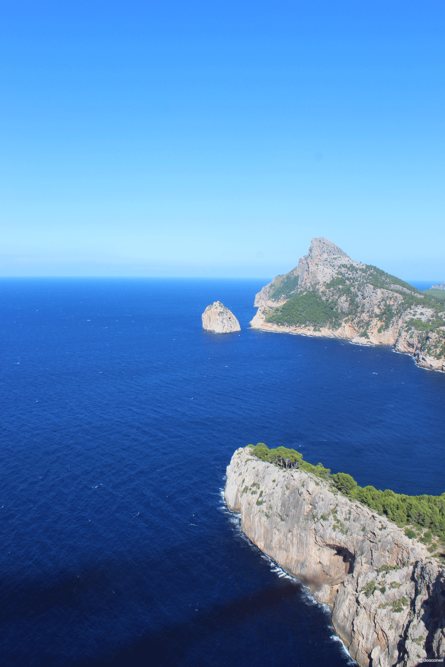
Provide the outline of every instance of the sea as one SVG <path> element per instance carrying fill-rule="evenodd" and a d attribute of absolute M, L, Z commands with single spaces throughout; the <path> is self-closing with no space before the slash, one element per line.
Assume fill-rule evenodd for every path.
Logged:
<path fill-rule="evenodd" d="M 3 667 L 159 667 L 259 667 L 337 667 L 355 664 L 333 631 L 328 608 L 315 602 L 306 588 L 267 558 L 241 534 L 238 516 L 227 511 L 223 498 L 226 468 L 235 449 L 260 442 L 299 449 L 307 461 L 352 474 L 359 484 L 410 494 L 442 494 L 445 490 L 445 374 L 419 369 L 409 356 L 397 354 L 389 347 L 363 347 L 347 342 L 249 330 L 255 295 L 267 280 L 85 279 L 1 279 L 0 284 L 0 466 L 0 662 Z M 240 319 L 241 332 L 220 336 L 202 330 L 201 315 L 208 303 L 220 300 Z"/>

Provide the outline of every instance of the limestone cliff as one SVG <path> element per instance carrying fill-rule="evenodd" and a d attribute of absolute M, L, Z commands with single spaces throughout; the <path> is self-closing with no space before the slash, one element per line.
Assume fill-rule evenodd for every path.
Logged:
<path fill-rule="evenodd" d="M 420 542 L 408 539 L 402 530 L 378 514 L 330 489 L 328 483 L 308 473 L 297 470 L 285 470 L 252 456 L 249 446 L 236 451 L 227 470 L 225 497 L 229 509 L 240 513 L 242 529 L 249 539 L 287 571 L 309 586 L 317 600 L 330 605 L 334 627 L 352 655 L 362 667 L 413 667 L 426 659 L 445 657 L 445 570 L 428 552 Z"/>
<path fill-rule="evenodd" d="M 333 243 L 324 238 L 312 239 L 308 254 L 300 259 L 296 268 L 284 275 L 277 277 L 256 295 L 254 304 L 258 309 L 250 327 L 267 331 L 284 332 L 317 336 L 344 338 L 356 343 L 372 345 L 381 344 L 393 346 L 396 351 L 411 354 L 418 365 L 428 369 L 445 371 L 445 303 L 431 293 L 425 294 L 401 280 L 382 271 L 376 267 L 356 262 Z"/>
<path fill-rule="evenodd" d="M 238 320 L 230 310 L 223 305 L 220 301 L 217 301 L 207 307 L 202 315 L 202 324 L 204 329 L 216 333 L 227 333 L 239 331 L 241 330 Z"/>

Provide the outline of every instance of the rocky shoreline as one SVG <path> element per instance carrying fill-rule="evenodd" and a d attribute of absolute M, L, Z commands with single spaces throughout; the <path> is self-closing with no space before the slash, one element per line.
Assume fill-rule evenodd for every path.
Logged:
<path fill-rule="evenodd" d="M 404 344 L 402 340 L 397 340 L 394 344 L 386 341 L 372 342 L 356 335 L 350 336 L 346 335 L 340 330 L 322 329 L 316 331 L 302 327 L 281 326 L 263 322 L 261 318 L 261 312 L 256 314 L 250 324 L 252 329 L 256 329 L 268 333 L 274 333 L 296 335 L 309 337 L 328 338 L 343 340 L 353 345 L 358 345 L 368 347 L 387 346 L 391 348 L 395 353 L 410 356 L 418 367 L 427 370 L 435 371 L 441 373 L 445 373 L 445 364 L 440 360 L 438 364 L 436 359 L 430 359 L 423 354 L 419 346 L 408 344 Z"/>
<path fill-rule="evenodd" d="M 224 496 L 230 510 L 240 513 L 242 530 L 250 540 L 284 569 L 308 586 L 317 600 L 330 606 L 334 628 L 353 658 L 363 667 L 413 667 L 428 659 L 440 659 L 445 655 L 445 569 L 419 541 L 407 537 L 402 529 L 363 505 L 333 491 L 326 482 L 309 473 L 299 470 L 285 470 L 255 458 L 248 447 L 236 450 L 228 467 Z"/>
<path fill-rule="evenodd" d="M 256 329 L 264 332 L 288 334 L 324 338 L 333 338 L 347 341 L 352 344 L 370 347 L 375 347 L 381 345 L 391 347 L 396 353 L 405 354 L 412 357 L 417 366 L 425 369 L 445 373 L 445 360 L 432 357 L 424 353 L 422 342 L 400 336 L 395 332 L 393 336 L 389 335 L 378 337 L 378 339 L 365 339 L 359 336 L 357 331 L 351 327 L 345 326 L 335 330 L 328 328 L 321 328 L 318 330 L 308 327 L 285 326 L 266 322 L 264 316 L 264 312 L 259 310 L 250 323 L 252 329 Z"/>

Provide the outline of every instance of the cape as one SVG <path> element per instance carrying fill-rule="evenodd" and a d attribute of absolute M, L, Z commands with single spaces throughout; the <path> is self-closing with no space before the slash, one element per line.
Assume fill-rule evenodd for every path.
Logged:
<path fill-rule="evenodd" d="M 445 371 L 445 301 L 441 292 L 422 292 L 404 281 L 377 268 L 354 260 L 332 242 L 324 238 L 313 238 L 308 254 L 300 259 L 296 268 L 285 274 L 276 277 L 256 295 L 254 304 L 258 311 L 250 324 L 252 328 L 270 331 L 327 337 L 344 338 L 363 345 L 391 345 L 398 352 L 410 354 L 419 366 L 432 370 Z"/>

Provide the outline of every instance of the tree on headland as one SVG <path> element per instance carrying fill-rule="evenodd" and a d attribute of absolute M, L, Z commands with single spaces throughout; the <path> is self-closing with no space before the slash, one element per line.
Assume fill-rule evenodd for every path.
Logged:
<path fill-rule="evenodd" d="M 265 443 L 259 443 L 252 449 L 252 453 L 260 459 L 264 461 L 276 464 L 284 468 L 298 468 L 303 458 L 301 454 L 295 450 L 286 448 L 282 446 L 274 449 L 269 449 Z"/>
<path fill-rule="evenodd" d="M 346 495 L 347 495 L 357 486 L 357 482 L 353 478 L 351 475 L 344 473 L 340 473 L 333 474 L 332 479 L 334 484 L 337 489 Z"/>

